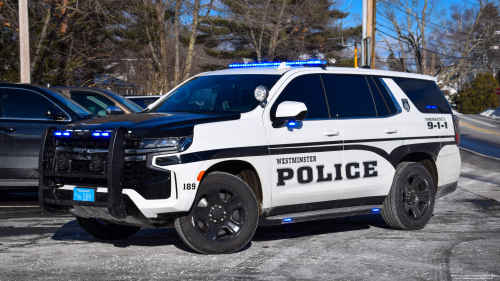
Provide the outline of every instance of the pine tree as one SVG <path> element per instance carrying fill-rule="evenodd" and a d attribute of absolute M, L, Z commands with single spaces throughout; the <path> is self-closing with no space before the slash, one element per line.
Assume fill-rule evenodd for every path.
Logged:
<path fill-rule="evenodd" d="M 486 73 L 481 73 L 476 75 L 476 78 L 470 83 L 465 84 L 464 88 L 452 97 L 452 102 L 458 111 L 465 114 L 478 114 L 489 108 L 497 108 L 499 105 L 499 99 L 495 92 L 495 90 L 499 87 L 499 83 L 492 74 Z"/>

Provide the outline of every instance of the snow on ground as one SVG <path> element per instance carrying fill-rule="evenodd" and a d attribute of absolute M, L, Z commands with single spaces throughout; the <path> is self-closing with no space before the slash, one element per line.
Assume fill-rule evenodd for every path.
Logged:
<path fill-rule="evenodd" d="M 491 109 L 491 108 L 486 110 L 481 113 L 477 114 L 482 116 L 494 119 L 500 119 L 500 107 L 496 109 Z"/>

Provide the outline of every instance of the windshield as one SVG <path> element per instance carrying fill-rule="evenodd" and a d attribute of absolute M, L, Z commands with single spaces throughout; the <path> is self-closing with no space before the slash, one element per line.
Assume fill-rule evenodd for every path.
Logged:
<path fill-rule="evenodd" d="M 76 115 L 82 118 L 92 115 L 93 114 L 79 104 L 70 99 L 62 94 L 58 92 L 47 89 L 43 89 L 50 94 L 73 111 Z"/>
<path fill-rule="evenodd" d="M 260 85 L 264 85 L 270 90 L 281 76 L 279 75 L 220 75 L 204 76 L 193 79 L 175 90 L 148 112 L 188 112 L 231 113 L 241 113 L 250 111 L 257 107 L 260 102 L 255 99 L 254 94 L 255 88 Z"/>
<path fill-rule="evenodd" d="M 116 93 L 111 91 L 99 89 L 104 92 L 105 92 L 110 95 L 121 103 L 133 112 L 135 113 L 139 112 L 143 110 L 143 108 L 131 101 Z"/>

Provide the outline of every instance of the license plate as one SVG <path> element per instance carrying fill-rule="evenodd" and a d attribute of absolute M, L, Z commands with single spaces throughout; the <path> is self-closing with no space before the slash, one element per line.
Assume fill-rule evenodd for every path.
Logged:
<path fill-rule="evenodd" d="M 94 189 L 82 188 L 74 188 L 73 195 L 73 200 L 76 201 L 81 201 L 94 202 L 95 195 L 95 191 Z"/>

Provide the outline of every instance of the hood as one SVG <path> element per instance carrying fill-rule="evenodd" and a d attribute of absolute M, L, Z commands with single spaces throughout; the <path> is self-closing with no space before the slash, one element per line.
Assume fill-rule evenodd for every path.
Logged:
<path fill-rule="evenodd" d="M 86 120 L 70 124 L 64 127 L 63 130 L 87 130 L 92 131 L 99 130 L 103 131 L 108 130 L 112 130 L 118 127 L 124 127 L 131 132 L 130 139 L 147 139 L 169 137 L 176 137 L 193 135 L 194 126 L 198 124 L 227 121 L 240 119 L 240 113 L 230 114 L 209 114 L 176 112 L 174 113 L 146 113 L 111 116 Z"/>

